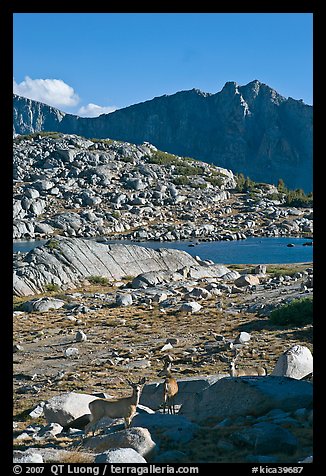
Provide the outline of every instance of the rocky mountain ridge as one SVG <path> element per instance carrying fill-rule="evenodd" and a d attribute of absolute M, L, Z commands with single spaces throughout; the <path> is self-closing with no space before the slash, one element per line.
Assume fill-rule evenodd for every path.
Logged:
<path fill-rule="evenodd" d="M 302 188 L 307 192 L 312 190 L 312 107 L 292 98 L 285 98 L 268 86 L 256 80 L 241 87 L 234 82 L 227 82 L 221 91 L 215 94 L 205 93 L 197 89 L 181 91 L 169 96 L 165 95 L 94 118 L 84 118 L 65 113 L 32 100 L 14 95 L 14 117 L 13 130 L 17 135 L 41 131 L 58 131 L 71 134 L 78 134 L 90 138 L 110 138 L 139 144 L 145 141 L 150 142 L 160 149 L 183 156 L 188 156 L 248 175 L 254 180 L 275 183 L 281 177 L 290 188 Z"/>

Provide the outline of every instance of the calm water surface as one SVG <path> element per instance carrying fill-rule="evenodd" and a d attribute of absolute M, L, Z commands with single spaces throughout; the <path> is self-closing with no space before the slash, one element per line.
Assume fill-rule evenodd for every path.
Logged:
<path fill-rule="evenodd" d="M 234 264 L 261 264 L 284 263 L 313 262 L 313 246 L 305 246 L 302 244 L 312 241 L 305 238 L 293 238 L 289 237 L 273 238 L 265 237 L 257 238 L 253 237 L 244 240 L 234 241 L 200 242 L 201 243 L 180 241 L 178 242 L 136 242 L 124 240 L 122 241 L 109 241 L 106 243 L 113 243 L 134 244 L 140 246 L 156 249 L 161 248 L 168 248 L 179 249 L 187 252 L 193 256 L 198 256 L 202 259 L 209 259 L 217 263 Z M 15 241 L 13 244 L 13 251 L 27 252 L 34 248 L 43 244 L 47 240 L 40 240 L 36 241 Z M 288 247 L 287 244 L 293 244 L 293 247 Z"/>

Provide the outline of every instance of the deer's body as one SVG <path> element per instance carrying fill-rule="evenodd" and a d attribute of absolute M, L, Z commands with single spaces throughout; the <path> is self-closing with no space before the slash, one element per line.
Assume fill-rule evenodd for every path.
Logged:
<path fill-rule="evenodd" d="M 158 376 L 166 376 L 163 385 L 163 413 L 165 413 L 167 408 L 168 413 L 175 414 L 175 406 L 174 402 L 175 396 L 178 392 L 178 385 L 176 379 L 172 377 L 171 370 L 171 362 L 166 362 L 162 371 L 159 372 Z"/>
<path fill-rule="evenodd" d="M 129 381 L 128 384 L 132 387 L 133 391 L 132 395 L 130 397 L 126 397 L 114 400 L 102 399 L 96 399 L 89 403 L 89 407 L 91 414 L 91 421 L 85 428 L 85 436 L 93 426 L 93 436 L 95 431 L 96 425 L 100 419 L 106 416 L 112 419 L 119 418 L 124 418 L 125 424 L 125 428 L 129 428 L 133 417 L 134 417 L 139 400 L 142 387 L 145 382 L 144 377 L 140 382 L 135 384 Z"/>
<path fill-rule="evenodd" d="M 249 367 L 240 369 L 236 369 L 234 360 L 232 360 L 229 365 L 229 370 L 231 378 L 232 377 L 253 376 L 266 376 L 267 372 L 266 368 L 258 366 L 259 367 Z"/>

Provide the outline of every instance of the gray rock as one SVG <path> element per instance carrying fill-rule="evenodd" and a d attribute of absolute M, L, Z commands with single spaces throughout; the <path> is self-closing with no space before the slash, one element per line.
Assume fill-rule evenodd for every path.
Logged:
<path fill-rule="evenodd" d="M 44 312 L 48 311 L 52 309 L 58 309 L 64 306 L 65 302 L 62 300 L 51 298 L 43 297 L 45 298 L 35 299 L 30 301 L 26 301 L 21 307 L 21 309 L 27 312 Z"/>
<path fill-rule="evenodd" d="M 191 298 L 200 299 L 209 299 L 213 296 L 212 295 L 207 289 L 199 287 L 195 287 L 189 292 L 187 296 Z"/>
<path fill-rule="evenodd" d="M 288 430 L 272 423 L 264 422 L 259 422 L 250 427 L 235 433 L 232 436 L 233 441 L 244 444 L 253 450 L 257 454 L 261 454 L 265 455 L 282 453 L 283 454 L 293 454 L 297 449 L 299 443 L 296 437 Z"/>
<path fill-rule="evenodd" d="M 19 344 L 13 344 L 13 353 L 20 352 L 24 350 L 23 346 L 22 346 Z"/>
<path fill-rule="evenodd" d="M 63 149 L 57 148 L 55 152 L 55 155 L 63 161 L 66 162 L 73 162 L 74 159 L 76 154 L 76 150 L 68 149 Z"/>
<path fill-rule="evenodd" d="M 138 178 L 134 178 L 126 181 L 126 186 L 131 189 L 136 190 L 143 190 L 146 186 L 142 180 Z"/>
<path fill-rule="evenodd" d="M 49 234 L 53 233 L 54 230 L 52 226 L 46 223 L 43 223 L 39 222 L 35 224 L 35 233 Z"/>
<path fill-rule="evenodd" d="M 159 439 L 159 435 L 165 435 L 163 436 L 177 443 L 188 443 L 193 438 L 194 432 L 198 429 L 198 425 L 193 423 L 185 417 L 180 415 L 166 414 L 159 413 L 151 414 L 147 414 L 143 413 L 135 416 L 133 422 L 134 425 L 148 428 L 157 440 Z"/>
<path fill-rule="evenodd" d="M 202 309 L 202 305 L 195 301 L 193 301 L 191 302 L 183 303 L 180 308 L 180 311 L 183 312 L 190 313 L 194 313 L 198 312 Z"/>
<path fill-rule="evenodd" d="M 222 279 L 224 281 L 232 281 L 240 277 L 240 273 L 239 273 L 236 271 L 230 271 L 228 272 L 223 274 Z"/>
<path fill-rule="evenodd" d="M 96 396 L 71 392 L 67 392 L 53 397 L 45 403 L 43 410 L 44 410 L 44 417 L 48 423 L 58 423 L 64 427 L 72 421 L 86 414 L 89 414 L 88 404 L 97 398 Z"/>
<path fill-rule="evenodd" d="M 33 418 L 38 418 L 43 415 L 43 408 L 45 404 L 45 402 L 42 402 L 34 408 L 29 414 L 30 417 Z"/>
<path fill-rule="evenodd" d="M 236 338 L 234 342 L 234 343 L 239 344 L 244 344 L 250 341 L 251 337 L 249 333 L 242 331 Z"/>
<path fill-rule="evenodd" d="M 125 276 L 134 276 L 151 271 L 173 272 L 185 266 L 190 266 L 197 262 L 187 253 L 179 250 L 165 249 L 155 250 L 134 245 L 112 244 L 108 245 L 89 240 L 65 238 L 55 239 L 55 247 L 47 242 L 42 246 L 34 249 L 25 256 L 21 263 L 28 263 L 33 262 L 33 266 L 20 267 L 14 270 L 13 287 L 15 295 L 27 295 L 43 292 L 45 285 L 52 282 L 58 284 L 62 289 L 72 288 L 91 276 L 103 276 L 113 280 L 118 280 Z"/>
<path fill-rule="evenodd" d="M 257 266 L 254 269 L 254 274 L 260 274 L 265 275 L 267 270 L 267 269 L 266 265 L 263 265 L 261 264 Z"/>
<path fill-rule="evenodd" d="M 38 216 L 45 212 L 46 206 L 46 204 L 44 200 L 36 200 L 32 202 L 29 208 L 29 210 L 33 215 Z"/>
<path fill-rule="evenodd" d="M 36 199 L 34 198 L 39 198 L 40 194 L 39 191 L 33 188 L 26 188 L 24 191 L 24 195 L 29 198 Z"/>
<path fill-rule="evenodd" d="M 55 463 L 66 462 L 71 456 L 72 452 L 63 449 L 59 449 L 46 447 L 42 447 L 38 448 L 30 448 L 27 450 L 22 452 L 20 451 L 14 451 L 14 458 L 18 454 L 22 454 L 26 456 L 31 455 L 37 455 L 39 460 L 34 462 L 40 462 L 39 456 L 42 458 L 42 462 L 47 463 Z M 81 460 L 90 462 L 90 463 L 94 462 L 94 454 L 78 451 Z"/>
<path fill-rule="evenodd" d="M 117 294 L 116 297 L 116 305 L 119 306 L 128 306 L 133 304 L 133 298 L 131 294 Z"/>
<path fill-rule="evenodd" d="M 79 355 L 79 349 L 75 347 L 70 347 L 64 350 L 64 356 L 67 358 L 71 358 L 78 357 Z"/>
<path fill-rule="evenodd" d="M 215 375 L 198 377 L 192 377 L 177 379 L 179 390 L 178 394 L 175 397 L 175 404 L 178 405 L 182 404 L 199 392 L 202 391 L 215 383 L 225 375 L 220 374 Z M 140 403 L 154 410 L 158 410 L 163 402 L 163 382 L 154 382 L 146 384 L 143 388 L 140 399 Z"/>
<path fill-rule="evenodd" d="M 282 354 L 279 358 L 271 375 L 290 377 L 296 379 L 301 379 L 313 372 L 313 357 L 309 349 L 305 346 L 295 345 Z"/>
<path fill-rule="evenodd" d="M 43 458 L 41 454 L 37 453 L 28 453 L 25 451 L 19 451 L 15 450 L 13 454 L 13 463 L 19 464 L 22 463 L 37 463 L 35 464 L 44 463 Z"/>
<path fill-rule="evenodd" d="M 50 437 L 55 436 L 61 433 L 64 427 L 57 423 L 50 423 L 44 427 L 38 432 L 37 436 L 44 437 Z"/>
<path fill-rule="evenodd" d="M 220 379 L 214 384 L 196 394 L 190 395 L 184 402 L 180 410 L 180 414 L 187 416 L 190 420 L 199 421 L 211 417 L 222 419 L 244 415 L 261 415 L 274 408 L 281 409 L 285 411 L 293 411 L 299 408 L 308 406 L 312 404 L 312 385 L 308 382 L 291 379 L 286 377 L 267 376 L 265 377 L 243 377 L 235 378 L 229 377 Z"/>
<path fill-rule="evenodd" d="M 34 188 L 35 186 L 38 191 L 47 191 L 53 188 L 54 184 L 52 181 L 48 180 L 39 180 L 34 183 Z"/>
<path fill-rule="evenodd" d="M 259 278 L 255 275 L 247 274 L 239 277 L 239 278 L 234 281 L 234 284 L 239 287 L 248 286 L 257 285 L 260 283 Z"/>
<path fill-rule="evenodd" d="M 116 448 L 131 448 L 138 452 L 140 455 L 145 456 L 149 455 L 156 447 L 156 443 L 152 440 L 150 432 L 147 428 L 133 427 L 132 428 L 126 429 L 109 434 L 91 437 L 84 443 L 87 448 L 97 452 L 103 452 L 109 449 Z"/>
<path fill-rule="evenodd" d="M 132 448 L 114 448 L 99 454 L 95 457 L 94 463 L 147 463 L 146 459 L 142 456 L 136 451 Z"/>
<path fill-rule="evenodd" d="M 75 338 L 76 342 L 83 342 L 87 340 L 87 336 L 83 331 L 79 330 L 76 333 Z"/>

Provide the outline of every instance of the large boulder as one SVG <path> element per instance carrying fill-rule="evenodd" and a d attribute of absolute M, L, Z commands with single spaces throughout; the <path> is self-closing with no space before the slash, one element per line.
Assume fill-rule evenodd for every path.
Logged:
<path fill-rule="evenodd" d="M 176 443 L 176 442 L 187 443 L 193 438 L 194 432 L 198 429 L 198 425 L 192 422 L 183 415 L 157 413 L 152 414 L 144 413 L 136 415 L 133 420 L 133 424 L 142 427 L 148 428 L 155 438 L 163 437 L 171 440 Z"/>
<path fill-rule="evenodd" d="M 182 404 L 197 393 L 202 391 L 212 385 L 225 376 L 224 374 L 216 374 L 216 375 L 197 377 L 192 377 L 180 379 L 177 379 L 179 390 L 175 398 L 175 404 L 178 405 Z M 163 382 L 153 382 L 145 385 L 143 388 L 140 399 L 140 403 L 154 410 L 158 410 L 163 402 Z"/>
<path fill-rule="evenodd" d="M 183 312 L 190 313 L 194 313 L 198 312 L 202 309 L 202 305 L 195 301 L 193 301 L 184 303 L 180 306 L 180 311 Z"/>
<path fill-rule="evenodd" d="M 250 286 L 254 285 L 258 285 L 260 282 L 258 276 L 253 275 L 249 274 L 246 274 L 241 276 L 234 281 L 234 284 L 238 287 Z"/>
<path fill-rule="evenodd" d="M 313 372 L 313 357 L 310 350 L 305 346 L 298 345 L 294 345 L 280 356 L 278 360 L 272 373 L 272 375 L 279 376 L 283 376 L 290 377 L 296 379 L 301 379 Z"/>
<path fill-rule="evenodd" d="M 112 281 L 121 279 L 126 276 L 135 276 L 152 271 L 157 272 L 172 273 L 186 266 L 198 265 L 196 260 L 187 253 L 183 251 L 171 249 L 153 249 L 132 245 L 99 243 L 95 241 L 77 238 L 54 238 L 48 241 L 43 245 L 33 249 L 21 261 L 20 266 L 14 265 L 14 280 L 13 293 L 20 296 L 41 293 L 46 289 L 46 285 L 50 283 L 58 284 L 62 289 L 74 288 L 90 276 L 103 276 Z"/>
<path fill-rule="evenodd" d="M 95 458 L 94 463 L 147 463 L 146 459 L 142 456 L 136 451 L 132 448 L 114 448 L 97 455 Z"/>
<path fill-rule="evenodd" d="M 67 392 L 53 397 L 45 403 L 43 409 L 45 418 L 48 423 L 58 423 L 64 427 L 74 420 L 86 414 L 90 414 L 89 403 L 97 398 L 96 396 L 92 395 L 70 392 Z"/>
<path fill-rule="evenodd" d="M 156 443 L 152 440 L 150 432 L 147 428 L 133 427 L 132 428 L 126 429 L 112 433 L 91 437 L 84 443 L 87 448 L 97 452 L 103 452 L 115 448 L 131 448 L 138 452 L 140 455 L 145 456 L 152 452 L 156 448 Z"/>
<path fill-rule="evenodd" d="M 253 425 L 249 428 L 245 428 L 233 434 L 232 440 L 248 447 L 256 454 L 260 454 L 265 455 L 279 453 L 293 454 L 297 450 L 299 442 L 295 436 L 287 429 L 269 422 L 260 422 Z"/>
<path fill-rule="evenodd" d="M 21 307 L 22 310 L 28 312 L 43 312 L 48 311 L 54 309 L 58 309 L 64 306 L 65 302 L 65 301 L 59 299 L 43 297 L 45 298 L 35 299 L 34 299 L 30 301 L 26 301 Z"/>
<path fill-rule="evenodd" d="M 293 411 L 299 408 L 304 408 L 312 405 L 312 385 L 310 382 L 294 380 L 287 377 L 268 376 L 264 377 L 240 377 L 236 378 L 228 377 L 219 380 L 214 384 L 200 392 L 189 396 L 180 409 L 180 414 L 187 416 L 191 420 L 198 421 L 208 419 L 212 417 L 219 419 L 231 417 L 250 415 L 261 415 L 274 408 L 281 409 L 285 411 Z"/>

